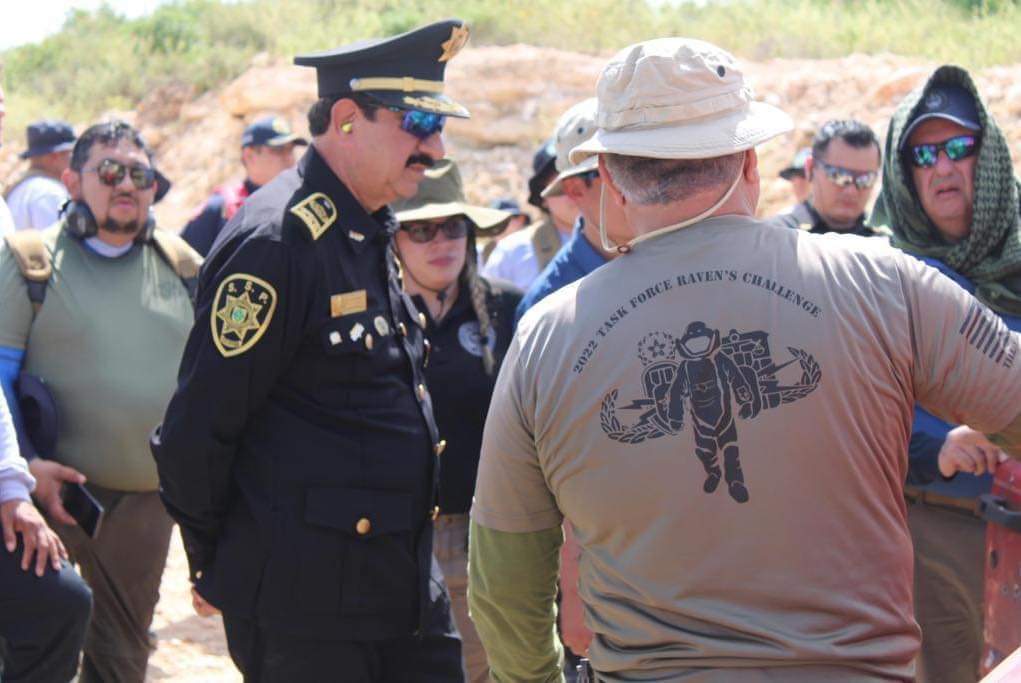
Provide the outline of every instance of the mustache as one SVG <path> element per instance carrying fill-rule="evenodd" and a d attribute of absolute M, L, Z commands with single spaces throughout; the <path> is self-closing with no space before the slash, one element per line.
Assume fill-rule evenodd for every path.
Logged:
<path fill-rule="evenodd" d="M 426 167 L 427 168 L 431 168 L 435 165 L 435 161 L 429 156 L 421 154 L 417 154 L 410 157 L 409 158 L 406 163 L 406 167 L 418 164 Z"/>

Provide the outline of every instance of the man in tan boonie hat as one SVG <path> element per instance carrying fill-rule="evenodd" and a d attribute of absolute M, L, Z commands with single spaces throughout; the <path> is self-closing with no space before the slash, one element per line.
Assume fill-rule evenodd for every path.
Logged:
<path fill-rule="evenodd" d="M 673 37 L 630 46 L 611 60 L 598 82 L 598 133 L 570 153 L 574 163 L 596 154 L 607 201 L 618 205 L 635 237 L 617 247 L 624 255 L 544 300 L 522 318 L 490 405 L 472 513 L 469 598 L 495 680 L 557 680 L 560 657 L 552 629 L 561 521 L 570 521 L 581 549 L 579 590 L 594 637 L 588 653 L 598 681 L 912 681 L 920 634 L 912 613 L 912 564 L 902 491 L 914 401 L 990 434 L 1014 454 L 1021 443 L 1021 364 L 1002 362 L 1019 349 L 1019 338 L 998 326 L 1009 353 L 991 356 L 951 331 L 983 313 L 976 301 L 942 274 L 873 240 L 793 231 L 755 219 L 760 179 L 755 146 L 792 128 L 783 112 L 754 100 L 738 65 L 729 54 L 704 42 Z"/>

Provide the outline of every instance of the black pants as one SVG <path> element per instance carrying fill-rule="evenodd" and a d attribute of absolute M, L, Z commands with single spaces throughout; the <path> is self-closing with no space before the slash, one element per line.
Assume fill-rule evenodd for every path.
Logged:
<path fill-rule="evenodd" d="M 340 641 L 327 639 L 315 640 L 283 633 L 257 624 L 254 620 L 234 617 L 224 613 L 224 625 L 230 654 L 235 664 L 243 674 L 245 683 L 333 683 L 463 683 L 460 640 L 455 636 L 414 636 L 374 642 Z"/>
<path fill-rule="evenodd" d="M 92 605 L 92 595 L 85 583 L 68 564 L 64 563 L 60 571 L 55 571 L 48 565 L 42 578 L 34 574 L 34 557 L 29 573 L 21 570 L 22 546 L 11 554 L 0 544 L 0 678 L 6 683 L 66 683 L 75 675 Z"/>

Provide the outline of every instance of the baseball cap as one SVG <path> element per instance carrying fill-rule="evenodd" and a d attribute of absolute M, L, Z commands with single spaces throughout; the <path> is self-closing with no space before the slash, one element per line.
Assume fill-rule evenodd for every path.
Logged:
<path fill-rule="evenodd" d="M 812 154 L 812 147 L 804 147 L 795 154 L 790 164 L 779 172 L 779 177 L 786 180 L 790 180 L 795 176 L 799 175 L 804 177 L 804 172 L 805 162 Z"/>
<path fill-rule="evenodd" d="M 257 120 L 245 128 L 242 138 L 242 148 L 253 146 L 265 146 L 276 147 L 291 143 L 298 145 L 308 145 L 307 140 L 293 133 L 285 118 L 278 116 L 269 116 Z"/>
<path fill-rule="evenodd" d="M 73 148 L 76 138 L 72 127 L 69 123 L 59 120 L 42 120 L 29 124 L 26 129 L 28 148 L 18 156 L 25 159 L 50 153 L 69 150 Z"/>
<path fill-rule="evenodd" d="M 978 111 L 973 96 L 965 88 L 954 84 L 942 83 L 934 86 L 926 93 L 917 107 L 909 125 L 901 137 L 901 147 L 905 146 L 913 130 L 924 121 L 935 118 L 943 118 L 974 131 L 981 130 Z"/>

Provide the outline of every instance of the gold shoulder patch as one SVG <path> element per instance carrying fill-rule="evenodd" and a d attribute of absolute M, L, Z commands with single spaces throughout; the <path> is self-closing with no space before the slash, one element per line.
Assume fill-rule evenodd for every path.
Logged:
<path fill-rule="evenodd" d="M 337 220 L 338 213 L 334 204 L 328 196 L 322 193 L 314 193 L 291 208 L 290 211 L 304 222 L 315 241 Z"/>
<path fill-rule="evenodd" d="M 262 279 L 239 272 L 224 279 L 218 288 L 211 313 L 211 327 L 214 344 L 223 357 L 237 356 L 252 348 L 264 334 L 270 323 L 277 303 L 277 293 L 271 285 Z"/>

